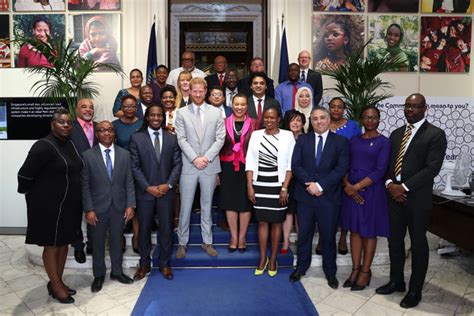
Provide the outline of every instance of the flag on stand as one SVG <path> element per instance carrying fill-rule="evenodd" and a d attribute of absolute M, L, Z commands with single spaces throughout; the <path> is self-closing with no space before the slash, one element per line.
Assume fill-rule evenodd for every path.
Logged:
<path fill-rule="evenodd" d="M 157 51 L 156 42 L 155 21 L 152 26 L 149 41 L 148 56 L 147 61 L 146 82 L 148 84 L 150 84 L 154 79 L 155 75 L 154 70 L 156 69 L 157 65 Z"/>
<path fill-rule="evenodd" d="M 287 80 L 287 72 L 289 61 L 287 44 L 286 33 L 286 31 L 284 27 L 283 31 L 281 43 L 280 57 L 279 74 L 279 83 L 283 82 Z"/>

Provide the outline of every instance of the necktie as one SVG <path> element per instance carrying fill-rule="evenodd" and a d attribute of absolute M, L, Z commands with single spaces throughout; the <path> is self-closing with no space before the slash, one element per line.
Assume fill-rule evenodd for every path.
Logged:
<path fill-rule="evenodd" d="M 316 153 L 315 159 L 316 161 L 316 166 L 319 166 L 322 154 L 323 144 L 323 139 L 321 135 L 319 135 L 318 138 L 318 143 Z"/>
<path fill-rule="evenodd" d="M 201 140 L 202 138 L 202 126 L 201 113 L 201 109 L 199 105 L 196 110 L 196 124 L 198 132 L 198 135 Z"/>
<path fill-rule="evenodd" d="M 110 181 L 111 180 L 112 180 L 113 169 L 112 166 L 112 161 L 110 155 L 110 149 L 105 149 L 106 159 L 106 165 L 107 173 Z"/>
<path fill-rule="evenodd" d="M 257 111 L 258 111 L 257 114 L 258 120 L 260 124 L 262 121 L 262 99 L 258 99 L 257 102 L 258 100 Z"/>
<path fill-rule="evenodd" d="M 404 154 L 405 154 L 407 142 L 410 137 L 412 133 L 412 130 L 414 126 L 410 124 L 404 134 L 400 145 L 400 149 L 395 161 L 395 169 L 394 167 L 395 176 L 399 176 L 401 173 L 402 166 Z"/>
<path fill-rule="evenodd" d="M 292 109 L 296 108 L 295 107 L 295 100 L 297 91 L 297 87 L 296 83 L 293 83 L 292 99 Z"/>
<path fill-rule="evenodd" d="M 156 154 L 158 162 L 160 161 L 160 157 L 161 153 L 160 145 L 159 132 L 157 131 L 154 132 L 155 137 L 154 142 L 154 147 Z"/>
<path fill-rule="evenodd" d="M 301 80 L 302 82 L 306 82 L 305 73 L 304 69 L 302 72 L 301 70 Z"/>
<path fill-rule="evenodd" d="M 92 129 L 89 122 L 87 122 L 84 124 L 86 137 L 91 148 L 93 145 L 93 134 Z"/>
<path fill-rule="evenodd" d="M 223 74 L 219 74 L 219 86 L 222 87 L 223 81 Z"/>

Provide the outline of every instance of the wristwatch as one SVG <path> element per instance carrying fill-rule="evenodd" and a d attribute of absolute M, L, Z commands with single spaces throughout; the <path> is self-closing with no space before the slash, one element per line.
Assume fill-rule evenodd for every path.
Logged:
<path fill-rule="evenodd" d="M 287 188 L 282 186 L 281 189 L 281 191 L 286 192 L 287 190 Z"/>
<path fill-rule="evenodd" d="M 173 186 L 170 184 L 168 184 L 168 188 L 171 189 L 173 189 Z"/>

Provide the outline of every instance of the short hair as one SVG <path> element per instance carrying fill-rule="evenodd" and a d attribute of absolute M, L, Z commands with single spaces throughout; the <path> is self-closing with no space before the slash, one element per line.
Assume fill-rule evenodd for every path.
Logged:
<path fill-rule="evenodd" d="M 421 103 L 425 108 L 426 106 L 426 100 L 423 94 L 419 93 L 413 93 L 407 97 L 407 99 L 411 97 L 420 97 L 421 99 Z"/>
<path fill-rule="evenodd" d="M 250 65 L 255 61 L 259 60 L 260 61 L 264 64 L 264 62 L 263 58 L 259 57 L 253 57 L 250 62 Z"/>
<path fill-rule="evenodd" d="M 242 97 L 242 98 L 246 99 L 248 105 L 248 96 L 245 94 L 241 92 L 233 96 L 231 101 L 233 105 L 233 103 L 234 99 L 238 97 Z"/>
<path fill-rule="evenodd" d="M 155 73 L 158 69 L 163 68 L 169 73 L 169 69 L 166 65 L 162 64 L 158 65 L 155 69 Z"/>
<path fill-rule="evenodd" d="M 82 98 L 78 99 L 78 100 L 75 107 L 77 108 L 83 99 L 84 100 L 89 100 L 92 104 L 94 106 L 92 99 L 88 98 Z"/>
<path fill-rule="evenodd" d="M 194 77 L 196 78 L 192 78 L 190 82 L 190 89 L 192 89 L 193 85 L 200 84 L 202 84 L 205 90 L 206 88 L 207 90 L 207 84 L 206 80 L 200 77 Z"/>
<path fill-rule="evenodd" d="M 150 86 L 152 85 L 146 84 L 140 87 L 139 92 L 141 92 L 144 88 L 148 88 L 152 90 L 153 92 L 153 88 Z"/>
<path fill-rule="evenodd" d="M 324 112 L 326 117 L 329 119 L 330 119 L 330 114 L 329 110 L 325 108 L 320 106 L 316 106 L 311 112 L 310 117 L 311 119 L 314 112 L 320 110 L 318 111 L 322 111 Z"/>
<path fill-rule="evenodd" d="M 135 72 L 135 71 L 140 73 L 140 75 L 143 79 L 143 74 L 141 70 L 137 68 L 135 68 L 131 70 L 129 74 L 129 77 L 131 77 L 133 72 Z"/>
<path fill-rule="evenodd" d="M 137 99 L 134 95 L 128 94 L 126 95 L 122 96 L 121 101 L 122 106 L 124 102 L 124 101 L 128 99 L 130 99 L 134 101 L 136 105 L 137 101 Z"/>
<path fill-rule="evenodd" d="M 304 126 L 306 122 L 306 118 L 304 114 L 298 111 L 298 110 L 293 109 L 291 110 L 286 111 L 283 120 L 283 129 L 288 130 L 290 130 L 290 124 L 295 118 L 300 117 L 300 118 L 302 122 L 302 131 L 304 131 Z"/>
<path fill-rule="evenodd" d="M 173 86 L 169 85 L 167 85 L 161 89 L 160 94 L 160 98 L 162 99 L 165 92 L 171 92 L 176 99 L 177 94 L 176 90 Z"/>
<path fill-rule="evenodd" d="M 267 85 L 268 85 L 268 77 L 265 72 L 255 72 L 251 74 L 250 75 L 249 82 L 250 86 L 252 82 L 256 77 L 263 77 Z"/>
<path fill-rule="evenodd" d="M 362 117 L 362 116 L 367 110 L 371 110 L 371 109 L 376 111 L 378 115 L 379 119 L 380 117 L 380 110 L 376 107 L 372 105 L 370 105 L 366 107 L 362 110 L 361 115 L 361 119 Z"/>
<path fill-rule="evenodd" d="M 186 50 L 182 53 L 181 57 L 182 59 L 184 55 L 187 54 L 192 54 L 194 60 L 195 58 L 195 53 L 191 51 L 187 50 Z"/>
<path fill-rule="evenodd" d="M 216 90 L 218 90 L 224 94 L 224 89 L 220 86 L 216 85 L 212 87 L 212 89 L 211 87 L 209 91 Z"/>
<path fill-rule="evenodd" d="M 58 107 L 53 113 L 52 117 L 51 118 L 51 122 L 58 120 L 59 116 L 64 115 L 66 115 L 70 116 L 70 112 L 66 108 L 62 107 Z"/>
<path fill-rule="evenodd" d="M 266 108 L 263 111 L 262 116 L 269 110 L 273 109 L 274 110 L 278 113 L 278 117 L 282 118 L 281 117 L 281 110 L 280 106 L 270 106 Z"/>
<path fill-rule="evenodd" d="M 345 109 L 346 108 L 346 104 L 344 100 L 340 97 L 334 97 L 329 101 L 328 105 L 330 106 L 332 102 L 336 100 L 340 100 L 343 104 L 343 108 Z"/>
<path fill-rule="evenodd" d="M 165 111 L 162 105 L 158 104 L 152 104 L 146 108 L 143 119 L 143 123 L 139 130 L 143 130 L 147 129 L 149 123 L 147 118 L 149 114 L 149 113 L 153 107 L 157 107 L 161 109 L 163 114 L 165 113 Z M 163 120 L 161 127 L 165 124 L 164 119 Z"/>

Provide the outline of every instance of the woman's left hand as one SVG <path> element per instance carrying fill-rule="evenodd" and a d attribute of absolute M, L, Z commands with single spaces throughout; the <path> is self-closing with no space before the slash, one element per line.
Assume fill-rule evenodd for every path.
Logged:
<path fill-rule="evenodd" d="M 358 190 L 357 190 L 355 186 L 349 183 L 344 187 L 344 190 L 347 195 L 352 197 L 353 195 L 357 193 Z"/>
<path fill-rule="evenodd" d="M 280 195 L 279 200 L 280 205 L 284 206 L 288 204 L 288 192 L 286 191 L 280 191 Z"/>

